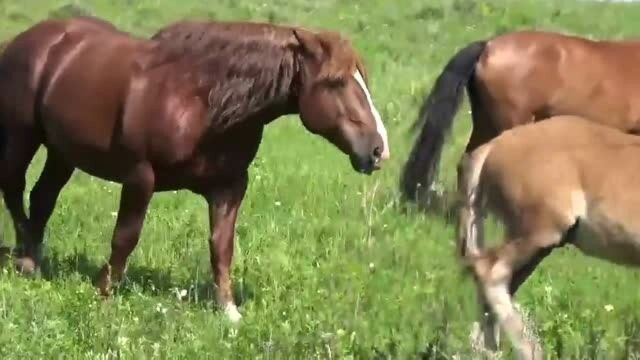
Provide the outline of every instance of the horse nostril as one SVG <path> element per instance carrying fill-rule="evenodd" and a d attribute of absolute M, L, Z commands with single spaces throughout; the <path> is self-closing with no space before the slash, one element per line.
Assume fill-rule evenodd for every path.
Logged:
<path fill-rule="evenodd" d="M 373 151 L 373 153 L 374 157 L 379 158 L 381 157 L 382 153 L 382 151 L 380 147 L 375 147 Z"/>

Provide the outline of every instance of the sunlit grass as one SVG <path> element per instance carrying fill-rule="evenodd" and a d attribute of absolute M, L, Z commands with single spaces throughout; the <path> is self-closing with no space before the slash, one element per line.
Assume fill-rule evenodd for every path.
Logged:
<path fill-rule="evenodd" d="M 350 36 L 368 63 L 373 96 L 389 130 L 394 157 L 384 170 L 368 178 L 353 172 L 346 158 L 323 140 L 306 132 L 295 116 L 271 124 L 252 170 L 251 184 L 239 218 L 233 278 L 245 317 L 239 329 L 231 327 L 213 306 L 207 243 L 208 231 L 205 201 L 187 192 L 159 194 L 153 199 L 140 243 L 131 259 L 127 279 L 116 296 L 104 303 L 95 296 L 91 281 L 108 254 L 120 188 L 78 172 L 63 192 L 47 236 L 47 262 L 43 278 L 31 280 L 9 273 L 0 274 L 0 359 L 45 358 L 209 358 L 216 359 L 297 358 L 450 358 L 456 354 L 467 359 L 469 326 L 476 313 L 472 283 L 460 275 L 453 253 L 453 227 L 441 218 L 401 210 L 397 203 L 398 174 L 413 139 L 406 133 L 425 94 L 449 57 L 467 42 L 509 30 L 529 27 L 566 31 L 587 36 L 632 37 L 637 31 L 640 6 L 587 3 L 583 1 L 492 1 L 276 0 L 269 2 L 246 0 L 201 1 L 189 0 L 99 0 L 74 2 L 75 10 L 103 17 L 142 37 L 171 21 L 183 18 L 249 19 L 284 22 L 341 30 Z M 523 287 L 517 299 L 533 319 L 550 355 L 565 358 L 625 358 L 639 347 L 637 274 L 596 260 L 587 259 L 568 248 L 549 258 Z M 0 0 L 0 37 L 7 38 L 46 16 L 57 15 L 70 0 Z M 469 135 L 469 116 L 465 105 L 444 156 L 442 181 L 450 188 L 457 159 Z M 30 171 L 29 181 L 32 185 L 42 166 L 42 153 Z M 10 242 L 14 240 L 6 211 L 0 220 Z"/>

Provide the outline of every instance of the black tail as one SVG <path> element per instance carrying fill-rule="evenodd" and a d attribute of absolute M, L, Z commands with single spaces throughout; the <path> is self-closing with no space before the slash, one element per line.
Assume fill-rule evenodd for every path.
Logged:
<path fill-rule="evenodd" d="M 415 130 L 422 124 L 422 129 L 414 144 L 401 176 L 401 191 L 404 198 L 416 202 L 419 194 L 428 193 L 434 180 L 437 170 L 445 140 L 452 126 L 455 115 L 461 103 L 464 88 L 473 76 L 476 64 L 484 50 L 486 45 L 486 41 L 478 41 L 470 44 L 456 53 L 450 60 L 436 80 L 431 92 L 425 100 L 420 110 L 419 116 L 411 128 Z"/>

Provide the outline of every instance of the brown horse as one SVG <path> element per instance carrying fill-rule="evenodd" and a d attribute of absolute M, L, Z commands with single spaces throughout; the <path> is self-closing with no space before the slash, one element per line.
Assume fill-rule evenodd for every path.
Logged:
<path fill-rule="evenodd" d="M 507 129 L 557 115 L 575 115 L 628 132 L 639 132 L 640 125 L 640 71 L 636 70 L 640 57 L 640 41 L 596 41 L 556 33 L 533 31 L 522 31 L 501 35 L 485 41 L 473 42 L 456 53 L 436 80 L 431 92 L 426 98 L 414 127 L 423 126 L 416 140 L 401 175 L 401 190 L 404 198 L 413 201 L 431 200 L 430 193 L 437 171 L 443 146 L 462 98 L 465 86 L 470 100 L 473 129 L 464 153 L 469 153 Z"/>
<path fill-rule="evenodd" d="M 558 116 L 542 122 L 518 127 L 506 132 L 462 158 L 461 187 L 464 192 L 459 231 L 459 249 L 467 266 L 471 266 L 478 288 L 479 301 L 490 314 L 483 319 L 484 346 L 489 350 L 497 350 L 494 315 L 522 358 L 543 358 L 541 345 L 526 327 L 512 300 L 517 290 L 541 262 L 553 249 L 566 244 L 573 244 L 584 254 L 621 265 L 640 267 L 640 222 L 637 215 L 640 210 L 640 194 L 632 190 L 638 186 L 638 169 L 640 165 L 640 137 L 624 133 L 614 128 L 576 116 Z M 486 209 L 497 216 L 505 226 L 506 242 L 492 249 L 483 249 L 483 220 Z"/>
<path fill-rule="evenodd" d="M 87 20 L 72 19 L 63 21 L 43 21 L 17 36 L 0 56 L 0 127 L 3 132 L 0 168 L 0 184 L 21 245 L 17 264 L 39 263 L 45 225 L 52 213 L 59 193 L 76 167 L 95 177 L 122 184 L 120 204 L 112 240 L 111 256 L 98 275 L 97 284 L 103 294 L 109 295 L 112 281 L 118 281 L 124 273 L 127 259 L 137 244 L 149 202 L 154 192 L 183 189 L 202 195 L 209 204 L 211 234 L 210 253 L 218 300 L 231 320 L 236 321 L 241 318 L 232 296 L 230 275 L 236 218 L 248 184 L 248 169 L 258 150 L 265 125 L 286 114 L 299 114 L 306 129 L 325 138 L 348 155 L 355 171 L 371 174 L 389 154 L 386 132 L 372 101 L 363 64 L 348 40 L 333 32 L 313 32 L 302 28 L 241 22 L 177 23 L 162 30 L 152 39 L 142 39 L 95 22 L 87 27 Z M 42 173 L 30 195 L 30 216 L 26 216 L 22 200 L 26 169 L 40 144 L 47 148 L 47 159 Z"/>

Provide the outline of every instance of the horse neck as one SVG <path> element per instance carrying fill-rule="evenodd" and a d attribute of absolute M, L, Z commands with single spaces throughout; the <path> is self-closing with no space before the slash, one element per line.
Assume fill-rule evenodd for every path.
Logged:
<path fill-rule="evenodd" d="M 297 53 L 287 49 L 280 59 L 255 63 L 246 76 L 235 76 L 231 78 L 218 77 L 212 76 L 208 82 L 202 87 L 205 93 L 203 97 L 206 102 L 208 110 L 206 115 L 210 120 L 210 131 L 218 134 L 238 125 L 250 125 L 263 126 L 282 116 L 298 113 L 298 91 L 300 83 L 301 61 Z M 263 69 L 256 69 L 256 64 L 266 67 Z M 205 67 L 214 65 L 205 63 Z M 256 72 L 260 73 L 257 77 Z"/>

